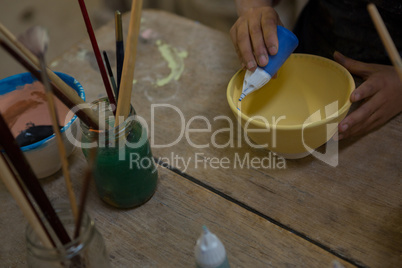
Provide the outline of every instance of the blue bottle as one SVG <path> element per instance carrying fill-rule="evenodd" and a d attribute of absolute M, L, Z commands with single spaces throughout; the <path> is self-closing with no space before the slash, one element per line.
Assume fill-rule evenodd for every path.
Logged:
<path fill-rule="evenodd" d="M 278 25 L 277 27 L 278 45 L 278 51 L 276 55 L 270 55 L 268 64 L 263 67 L 259 67 L 253 72 L 247 71 L 244 79 L 242 93 L 239 99 L 240 102 L 245 96 L 254 91 L 260 88 L 270 81 L 271 77 L 275 74 L 288 58 L 298 45 L 298 40 L 296 36 L 289 30 L 283 27 Z"/>

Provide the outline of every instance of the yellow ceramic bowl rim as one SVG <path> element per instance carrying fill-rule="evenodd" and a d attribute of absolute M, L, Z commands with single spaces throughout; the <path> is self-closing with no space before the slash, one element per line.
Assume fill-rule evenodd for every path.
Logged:
<path fill-rule="evenodd" d="M 239 110 L 237 108 L 233 101 L 233 96 L 231 95 L 231 91 L 233 94 L 233 84 L 235 79 L 244 69 L 239 69 L 229 82 L 227 89 L 227 98 L 230 108 L 237 113 L 240 113 L 241 118 L 247 122 L 252 122 L 256 126 L 261 128 L 265 128 L 268 126 L 264 122 L 257 119 L 252 119 L 248 116 L 243 113 Z M 308 54 L 300 53 L 293 53 L 290 57 L 296 56 L 300 56 L 310 58 L 315 58 L 325 62 L 329 63 L 336 68 L 340 69 L 345 75 L 350 86 L 349 89 L 349 97 L 355 87 L 355 83 L 353 78 L 349 71 L 344 67 L 338 63 L 334 61 L 320 56 Z M 334 116 L 330 115 L 324 119 L 310 123 L 306 126 L 302 124 L 292 125 L 278 125 L 274 126 L 278 129 L 289 130 L 298 130 L 304 127 L 313 127 L 320 125 L 325 124 L 334 119 Z M 350 99 L 348 98 L 344 105 L 337 111 L 338 115 L 337 117 L 345 112 L 347 112 L 351 105 Z"/>

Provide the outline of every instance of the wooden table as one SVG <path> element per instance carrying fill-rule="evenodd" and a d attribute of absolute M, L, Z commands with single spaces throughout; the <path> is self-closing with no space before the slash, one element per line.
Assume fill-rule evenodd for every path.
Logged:
<path fill-rule="evenodd" d="M 237 131 L 238 125 L 226 101 L 226 85 L 240 66 L 228 35 L 208 28 L 196 22 L 164 12 L 151 10 L 143 12 L 141 31 L 149 34 L 139 41 L 132 102 L 138 114 L 149 124 L 153 155 L 159 163 L 159 182 L 157 191 L 150 201 L 138 208 L 129 210 L 114 209 L 99 200 L 93 186 L 91 189 L 88 210 L 105 240 L 113 267 L 194 267 L 193 248 L 204 224 L 221 239 L 226 248 L 231 267 L 328 267 L 335 259 L 347 267 L 396 267 L 402 263 L 402 242 L 401 128 L 402 115 L 398 116 L 382 128 L 359 139 L 350 139 L 339 143 L 339 166 L 333 167 L 311 156 L 298 160 L 287 160 L 284 168 L 271 163 L 271 167 L 239 166 L 239 159 L 272 157 L 267 151 L 250 147 L 246 142 L 242 131 L 231 136 L 229 131 L 214 132 L 230 127 L 228 121 L 221 118 L 230 118 Z M 19 267 L 25 264 L 24 235 L 25 220 L 3 185 L 0 185 L 0 267 Z M 84 39 L 52 64 L 52 69 L 73 75 L 83 85 L 88 101 L 104 96 L 105 92 L 95 62 L 89 41 Z M 168 77 L 170 69 L 158 49 L 163 44 L 170 45 L 170 51 L 185 68 L 178 78 L 160 87 L 155 85 L 158 79 Z M 43 181 L 44 188 L 53 202 L 68 201 L 61 172 Z M 112 22 L 96 32 L 100 48 L 114 54 L 114 25 Z M 70 158 L 75 190 L 79 192 L 80 181 L 86 163 L 80 150 L 76 150 Z M 206 118 L 211 124 L 210 130 L 202 133 L 183 132 L 181 120 L 191 129 L 207 129 Z M 236 141 L 233 147 L 217 148 L 224 145 L 232 140 Z M 220 166 L 216 162 L 224 158 L 225 164 Z M 125 15 L 124 24 L 127 28 L 129 17 Z M 181 160 L 189 161 L 186 167 Z"/>

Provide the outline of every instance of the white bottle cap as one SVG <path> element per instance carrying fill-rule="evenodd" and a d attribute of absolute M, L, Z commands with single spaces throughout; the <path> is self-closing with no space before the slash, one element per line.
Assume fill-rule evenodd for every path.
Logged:
<path fill-rule="evenodd" d="M 217 267 L 223 263 L 226 259 L 226 252 L 224 247 L 221 241 L 217 237 L 217 236 L 210 232 L 207 227 L 203 226 L 203 232 L 197 241 L 195 249 L 195 255 L 196 261 L 198 266 L 204 268 L 213 268 Z"/>
<path fill-rule="evenodd" d="M 243 84 L 242 93 L 239 99 L 240 102 L 246 95 L 259 89 L 269 82 L 272 76 L 263 69 L 259 67 L 258 66 L 254 72 L 247 70 L 244 79 Z"/>

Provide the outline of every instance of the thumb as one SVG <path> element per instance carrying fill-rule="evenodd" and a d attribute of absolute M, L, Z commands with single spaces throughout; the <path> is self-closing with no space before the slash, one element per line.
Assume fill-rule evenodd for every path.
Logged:
<path fill-rule="evenodd" d="M 335 61 L 342 65 L 343 66 L 349 71 L 353 74 L 364 78 L 368 77 L 373 71 L 369 64 L 349 58 L 337 51 L 335 51 L 333 56 L 334 56 Z"/>

